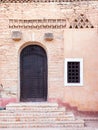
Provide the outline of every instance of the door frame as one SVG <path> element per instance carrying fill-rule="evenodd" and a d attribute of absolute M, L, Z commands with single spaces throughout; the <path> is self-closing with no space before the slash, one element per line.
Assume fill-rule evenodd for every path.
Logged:
<path fill-rule="evenodd" d="M 20 83 L 20 57 L 22 50 L 26 47 L 30 45 L 37 45 L 43 48 L 46 53 L 47 61 L 47 100 L 45 101 L 48 101 L 48 54 L 47 49 L 42 43 L 38 42 L 27 42 L 23 44 L 22 43 L 22 47 L 21 45 L 18 51 L 18 67 L 17 65 L 18 75 L 17 73 L 18 77 L 18 81 L 17 86 L 18 84 L 17 91 L 17 101 L 20 102 L 20 95 L 21 97 L 20 93 L 20 88 L 21 90 L 20 86 L 21 88 Z"/>

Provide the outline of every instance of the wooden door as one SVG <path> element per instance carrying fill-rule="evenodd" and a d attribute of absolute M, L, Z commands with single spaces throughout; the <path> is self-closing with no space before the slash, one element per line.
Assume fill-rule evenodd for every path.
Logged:
<path fill-rule="evenodd" d="M 43 48 L 37 45 L 30 45 L 26 47 L 22 50 L 20 57 L 20 89 L 21 87 L 20 92 L 20 101 L 46 101 L 47 99 L 47 58 L 46 53 Z"/>

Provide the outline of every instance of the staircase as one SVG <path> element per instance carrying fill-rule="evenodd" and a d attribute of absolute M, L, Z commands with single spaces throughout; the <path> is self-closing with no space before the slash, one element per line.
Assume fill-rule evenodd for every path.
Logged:
<path fill-rule="evenodd" d="M 47 128 L 45 127 L 51 128 L 51 127 L 55 128 L 74 127 L 79 128 L 84 127 L 84 121 L 79 119 L 75 119 L 75 118 L 72 112 L 67 112 L 65 108 L 63 107 L 59 107 L 57 103 L 51 103 L 43 102 L 45 103 L 40 102 L 38 103 L 13 103 L 9 104 L 6 106 L 6 110 L 1 110 L 0 113 L 0 128 L 37 128 L 42 127 Z"/>

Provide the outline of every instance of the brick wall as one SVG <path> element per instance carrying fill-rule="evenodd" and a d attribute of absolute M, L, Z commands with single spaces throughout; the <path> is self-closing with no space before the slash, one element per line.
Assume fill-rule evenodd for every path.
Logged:
<path fill-rule="evenodd" d="M 32 44 L 36 44 L 42 46 L 46 50 L 48 59 L 48 100 L 56 99 L 69 104 L 77 107 L 81 110 L 85 110 L 96 111 L 98 110 L 98 106 L 95 104 L 98 104 L 97 97 L 98 99 L 97 88 L 97 79 L 98 75 L 97 70 L 97 47 L 98 40 L 97 36 L 98 34 L 97 25 L 98 19 L 97 2 L 93 2 L 89 5 L 80 3 L 80 6 L 69 5 L 60 5 L 53 3 L 49 4 L 35 3 L 37 4 L 31 3 L 10 3 L 6 4 L 2 3 L 0 9 L 0 84 L 2 84 L 4 89 L 1 93 L 2 100 L 9 100 L 13 102 L 19 101 L 20 95 L 20 68 L 19 59 L 21 50 L 26 46 Z M 83 58 L 84 62 L 84 83 L 83 87 L 68 87 L 64 86 L 64 59 L 67 58 L 74 58 L 72 57 L 79 58 Z M 66 19 L 66 27 L 57 29 L 45 28 L 41 29 L 23 28 L 9 28 L 9 19 L 24 19 L 28 20 L 33 19 Z M 95 28 L 81 29 L 69 29 L 69 26 L 78 14 L 85 14 Z M 19 41 L 15 41 L 11 38 L 12 32 L 17 30 L 22 32 L 22 39 Z M 46 41 L 44 38 L 44 34 L 48 32 L 53 33 L 54 37 L 53 41 Z M 79 91 L 82 91 L 80 96 Z M 84 97 L 88 94 L 87 98 Z M 86 52 L 88 48 L 88 53 Z M 57 23 L 60 24 L 62 23 Z"/>

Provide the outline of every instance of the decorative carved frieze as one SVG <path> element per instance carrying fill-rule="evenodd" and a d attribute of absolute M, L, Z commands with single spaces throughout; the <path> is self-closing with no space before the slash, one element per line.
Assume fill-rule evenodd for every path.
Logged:
<path fill-rule="evenodd" d="M 30 20 L 16 19 L 9 19 L 9 28 L 14 29 L 49 29 L 47 28 L 53 29 L 57 29 L 66 28 L 66 19 L 34 19 Z"/>
<path fill-rule="evenodd" d="M 23 3 L 36 2 L 46 3 L 49 2 L 78 2 L 87 1 L 85 0 L 1 0 L 1 3 Z M 90 1 L 97 1 L 95 0 L 87 0 Z"/>
<path fill-rule="evenodd" d="M 75 19 L 74 17 L 74 19 L 71 23 L 69 28 L 77 28 L 75 29 L 82 28 L 94 28 L 94 27 L 88 19 L 84 14 L 79 14 L 78 17 L 77 15 Z"/>
<path fill-rule="evenodd" d="M 24 19 L 26 20 L 22 19 L 9 19 L 9 28 L 12 29 L 58 29 L 73 28 L 77 29 L 82 28 L 94 28 L 94 27 L 90 21 L 89 20 L 84 14 L 80 14 L 77 16 L 76 14 L 76 17 L 69 23 L 66 22 L 69 22 L 65 20 L 67 19 L 33 19 L 29 20 L 31 19 L 28 20 Z"/>

